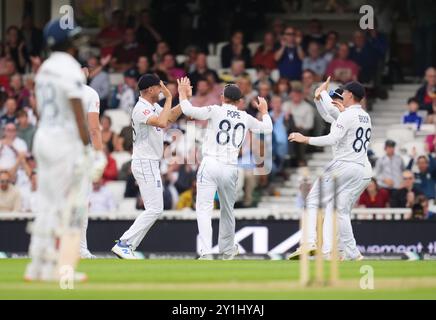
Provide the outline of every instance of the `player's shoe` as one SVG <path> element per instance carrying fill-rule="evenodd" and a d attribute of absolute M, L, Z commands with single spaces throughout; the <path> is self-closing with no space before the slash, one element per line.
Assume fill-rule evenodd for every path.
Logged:
<path fill-rule="evenodd" d="M 135 254 L 131 246 L 128 246 L 122 245 L 120 241 L 118 241 L 111 250 L 118 258 L 122 259 L 131 260 L 135 260 L 139 259 Z"/>
<path fill-rule="evenodd" d="M 233 260 L 239 253 L 239 248 L 237 244 L 236 243 L 231 253 L 229 254 L 224 253 L 222 257 L 223 260 Z"/>
<path fill-rule="evenodd" d="M 213 255 L 211 254 L 202 254 L 204 255 L 199 255 L 201 256 L 197 259 L 200 260 L 213 260 Z"/>
<path fill-rule="evenodd" d="M 287 260 L 294 260 L 299 259 L 299 256 L 303 253 L 302 248 L 300 245 L 294 252 L 287 256 Z M 309 244 L 308 246 L 307 253 L 310 255 L 314 255 L 317 249 L 316 245 L 314 244 Z"/>
<path fill-rule="evenodd" d="M 356 261 L 360 261 L 364 260 L 364 256 L 361 254 L 354 259 Z"/>
<path fill-rule="evenodd" d="M 97 259 L 97 257 L 91 253 L 88 249 L 84 250 L 80 250 L 80 258 L 83 259 Z"/>

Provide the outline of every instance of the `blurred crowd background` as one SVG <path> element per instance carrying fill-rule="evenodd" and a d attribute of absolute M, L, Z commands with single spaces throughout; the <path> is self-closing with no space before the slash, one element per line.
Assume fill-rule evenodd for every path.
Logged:
<path fill-rule="evenodd" d="M 429 219 L 435 216 L 431 209 L 435 196 L 436 174 L 435 146 L 436 106 L 436 54 L 436 1 L 360 1 L 344 0 L 292 1 L 288 0 L 254 1 L 117 1 L 95 0 L 91 1 L 65 1 L 73 6 L 78 23 L 84 27 L 83 43 L 77 50 L 76 59 L 91 72 L 87 83 L 100 95 L 101 127 L 108 163 L 101 181 L 94 184 L 90 200 L 90 213 L 101 213 L 125 209 L 125 200 L 139 210 L 143 206 L 138 189 L 130 169 L 130 156 L 132 149 L 132 131 L 130 125 L 130 113 L 138 97 L 137 80 L 144 73 L 155 73 L 167 83 L 174 96 L 173 103 L 178 105 L 176 79 L 187 75 L 195 88 L 192 104 L 199 107 L 218 103 L 225 83 L 238 83 L 245 97 L 239 108 L 257 117 L 252 101 L 258 96 L 266 97 L 275 127 L 270 141 L 263 136 L 249 135 L 240 155 L 241 159 L 237 207 L 256 207 L 264 196 L 278 196 L 278 186 L 283 185 L 298 169 L 310 165 L 311 156 L 327 150 L 288 143 L 287 135 L 294 131 L 313 136 L 325 135 L 330 129 L 317 113 L 313 101 L 314 90 L 319 82 L 331 75 L 334 88 L 351 80 L 361 81 L 368 90 L 364 105 L 371 113 L 374 105 L 388 99 L 394 84 L 403 83 L 416 84 L 416 92 L 397 101 L 397 109 L 405 113 L 398 121 L 399 128 L 417 133 L 425 127 L 429 134 L 414 136 L 419 145 L 410 147 L 406 155 L 400 156 L 397 152 L 401 142 L 387 137 L 378 151 L 371 148 L 369 155 L 374 168 L 374 179 L 357 204 L 367 208 L 381 207 L 412 208 L 416 219 Z M 35 212 L 35 192 L 37 185 L 36 163 L 32 155 L 33 137 L 38 125 L 38 112 L 35 101 L 34 76 L 47 56 L 41 29 L 49 19 L 50 7 L 42 14 L 40 1 L 20 1 L 20 23 L 6 25 L 3 19 L 0 47 L 0 211 Z M 187 148 L 174 142 L 174 137 L 168 136 L 165 141 L 167 158 L 162 164 L 165 210 L 195 208 L 195 180 L 199 157 L 195 164 L 183 164 L 176 158 L 178 148 Z M 250 143 L 254 139 L 259 146 L 271 142 L 273 159 L 271 175 L 255 175 L 252 170 L 256 167 L 241 160 L 250 156 Z M 362 31 L 359 26 L 359 7 L 364 4 L 372 4 L 375 11 L 375 29 Z M 173 127 L 185 133 L 187 119 L 182 117 Z M 11 9 L 12 1 L 1 1 L 3 18 Z M 304 196 L 306 188 L 300 187 L 295 201 Z M 201 135 L 197 139 L 197 147 L 201 147 Z M 205 124 L 198 121 L 197 125 L 200 129 Z"/>

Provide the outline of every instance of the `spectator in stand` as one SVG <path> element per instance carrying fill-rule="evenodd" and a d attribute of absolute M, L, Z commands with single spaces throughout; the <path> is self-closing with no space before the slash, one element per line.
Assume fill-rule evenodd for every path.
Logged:
<path fill-rule="evenodd" d="M 102 180 L 99 181 L 95 182 L 94 181 L 92 190 L 89 196 L 89 213 L 92 214 L 103 213 L 107 213 L 115 211 L 116 207 L 114 200 L 114 196 L 110 190 L 104 185 Z"/>
<path fill-rule="evenodd" d="M 244 60 L 240 59 L 236 59 L 232 61 L 230 71 L 228 72 L 224 72 L 221 76 L 221 80 L 227 83 L 234 83 L 241 77 L 248 77 L 249 79 L 249 76 L 245 69 L 245 64 Z"/>
<path fill-rule="evenodd" d="M 436 95 L 436 68 L 431 67 L 426 70 L 425 75 L 425 82 L 416 92 L 415 96 L 418 101 L 420 106 L 420 110 L 427 110 L 430 114 L 433 113 L 432 105 Z"/>
<path fill-rule="evenodd" d="M 5 126 L 4 133 L 4 138 L 0 140 L 0 170 L 11 170 L 15 165 L 17 161 L 18 155 L 22 153 L 27 153 L 28 149 L 26 143 L 21 139 L 17 137 L 17 130 L 15 124 L 10 123 Z"/>
<path fill-rule="evenodd" d="M 173 54 L 169 53 L 168 53 L 163 56 L 163 59 L 161 63 L 160 63 L 158 67 L 160 71 L 166 74 L 166 78 L 168 79 L 168 82 L 174 82 L 178 79 L 183 78 L 186 74 L 184 70 L 184 69 L 177 67 L 175 58 Z"/>
<path fill-rule="evenodd" d="M 275 38 L 273 32 L 266 32 L 263 39 L 263 43 L 259 46 L 253 58 L 252 63 L 253 67 L 262 67 L 271 71 L 271 70 L 276 69 L 277 65 L 275 58 L 275 50 L 277 49 L 275 45 Z"/>
<path fill-rule="evenodd" d="M 113 152 L 114 151 L 114 147 L 118 138 L 116 133 L 111 129 L 112 121 L 110 117 L 103 115 L 101 119 L 102 133 L 102 139 L 103 143 L 106 147 L 109 152 Z"/>
<path fill-rule="evenodd" d="M 17 101 L 17 105 L 18 109 L 23 108 L 23 107 L 28 105 L 29 103 L 29 98 L 31 94 L 29 90 L 25 87 L 23 85 L 23 81 L 22 77 L 18 72 L 10 77 L 10 90 L 9 88 L 8 96 L 13 98 Z"/>
<path fill-rule="evenodd" d="M 119 152 L 124 151 L 131 153 L 133 149 L 133 132 L 132 125 L 128 125 L 124 127 L 123 127 L 118 137 L 116 147 L 115 145 L 115 150 Z"/>
<path fill-rule="evenodd" d="M 395 149 L 396 143 L 392 140 L 387 140 L 385 143 L 385 155 L 377 160 L 375 170 L 375 175 L 377 178 L 378 185 L 384 188 L 389 189 L 396 189 L 400 188 L 403 178 L 402 173 L 405 168 L 403 161 L 401 157 L 395 154 Z"/>
<path fill-rule="evenodd" d="M 41 30 L 34 25 L 33 16 L 27 13 L 23 18 L 22 23 L 21 32 L 27 51 L 30 56 L 39 56 L 43 48 L 43 34 Z"/>
<path fill-rule="evenodd" d="M 285 27 L 283 20 L 276 18 L 273 22 L 271 28 L 272 32 L 274 36 L 275 42 L 275 46 L 280 46 L 280 40 L 283 34 Z"/>
<path fill-rule="evenodd" d="M 143 75 L 147 73 L 150 73 L 150 65 L 149 60 L 147 56 L 140 56 L 138 59 L 136 66 L 136 69 L 139 76 Z"/>
<path fill-rule="evenodd" d="M 331 76 L 333 82 L 334 81 L 344 83 L 357 80 L 359 73 L 359 66 L 353 61 L 349 57 L 349 49 L 348 44 L 342 42 L 339 46 L 337 57 L 330 62 L 327 68 L 326 73 L 326 77 Z"/>
<path fill-rule="evenodd" d="M 375 178 L 372 178 L 366 190 L 361 195 L 358 203 L 359 207 L 368 208 L 384 208 L 389 207 L 389 192 L 385 189 L 379 187 Z"/>
<path fill-rule="evenodd" d="M 232 35 L 230 43 L 223 47 L 221 53 L 221 62 L 222 68 L 229 68 L 235 59 L 242 60 L 245 62 L 245 67 L 250 67 L 251 63 L 251 59 L 250 52 L 244 42 L 244 35 L 242 31 L 235 31 Z"/>
<path fill-rule="evenodd" d="M 119 104 L 118 108 L 123 110 L 130 115 L 135 104 L 137 100 L 137 80 L 139 76 L 135 68 L 127 70 L 124 74 L 124 83 L 118 87 L 118 92 L 117 99 L 119 100 Z"/>
<path fill-rule="evenodd" d="M 422 117 L 417 113 L 419 106 L 417 99 L 413 98 L 409 98 L 407 102 L 408 111 L 403 117 L 403 124 L 414 124 L 416 125 L 416 129 L 419 130 L 423 121 Z"/>
<path fill-rule="evenodd" d="M 21 110 L 17 112 L 17 136 L 22 139 L 26 143 L 28 150 L 32 150 L 33 144 L 33 140 L 36 129 L 33 125 L 29 123 L 29 119 L 27 111 Z"/>
<path fill-rule="evenodd" d="M 145 47 L 147 56 L 151 56 L 154 51 L 155 53 L 156 47 L 158 42 L 162 40 L 162 37 L 158 31 L 153 25 L 152 18 L 148 9 L 143 9 L 140 14 L 139 25 L 136 31 L 136 38 L 139 44 L 143 45 Z M 140 74 L 145 74 L 144 72 Z"/>
<path fill-rule="evenodd" d="M 201 107 L 206 106 L 217 105 L 221 103 L 220 98 L 212 92 L 212 87 L 211 89 L 210 85 L 207 80 L 203 78 L 204 79 L 199 79 L 197 82 L 196 94 L 191 98 L 191 102 L 193 106 Z"/>
<path fill-rule="evenodd" d="M 281 37 L 280 44 L 280 48 L 276 50 L 275 54 L 275 58 L 280 73 L 280 77 L 284 77 L 290 80 L 301 80 L 302 63 L 304 56 L 304 52 L 301 46 L 301 43 L 298 43 L 296 39 L 296 30 L 292 27 L 287 27 L 284 33 Z"/>
<path fill-rule="evenodd" d="M 159 41 L 156 47 L 156 51 L 154 52 L 152 56 L 152 60 L 155 68 L 156 67 L 162 62 L 162 61 L 165 54 L 170 53 L 170 49 L 168 43 L 164 41 Z"/>
<path fill-rule="evenodd" d="M 14 124 L 16 122 L 17 104 L 16 100 L 13 98 L 8 98 L 5 103 L 3 108 L 5 112 L 5 114 L 4 115 L 0 117 L 0 129 L 2 129 L 5 125 L 10 123 Z"/>
<path fill-rule="evenodd" d="M 36 213 L 38 209 L 37 200 L 37 176 L 36 171 L 32 171 L 30 178 L 30 188 L 26 191 L 28 192 L 22 193 L 20 194 L 21 200 L 21 205 L 22 203 L 21 210 L 23 212 L 29 212 Z"/>
<path fill-rule="evenodd" d="M 208 71 L 204 75 L 205 79 L 206 78 L 210 85 L 213 93 L 221 97 L 223 90 L 223 86 L 216 77 L 216 74 L 217 73 Z"/>
<path fill-rule="evenodd" d="M 196 68 L 196 61 L 199 50 L 196 46 L 188 46 L 185 50 L 185 54 L 186 58 L 181 66 L 188 73 L 194 72 Z"/>
<path fill-rule="evenodd" d="M 210 73 L 214 77 L 215 77 L 216 82 L 219 82 L 219 78 L 215 70 L 209 68 L 207 64 L 207 55 L 204 53 L 200 52 L 199 54 L 198 52 L 195 62 L 195 70 L 188 74 L 188 76 L 190 80 L 193 87 L 193 94 L 195 94 L 195 92 L 197 85 L 197 81 L 202 78 L 204 78 L 206 73 Z"/>
<path fill-rule="evenodd" d="M 286 121 L 287 115 L 282 109 L 282 100 L 280 96 L 272 96 L 270 104 L 271 109 L 270 114 L 273 124 L 272 141 L 273 163 L 272 174 L 275 175 L 281 173 L 283 169 L 286 155 L 288 154 L 288 133 L 286 125 Z"/>
<path fill-rule="evenodd" d="M 412 208 L 416 201 L 418 195 L 422 195 L 422 192 L 414 186 L 415 179 L 413 174 L 410 170 L 405 170 L 402 174 L 402 178 L 403 180 L 399 187 L 399 189 L 391 191 L 390 202 L 390 206 L 393 208 Z"/>
<path fill-rule="evenodd" d="M 196 202 L 196 196 L 197 192 L 196 179 L 193 179 L 191 183 L 191 187 L 187 190 L 181 193 L 176 207 L 177 210 L 181 210 L 187 208 L 191 208 L 189 209 L 195 210 Z"/>
<path fill-rule="evenodd" d="M 308 69 L 303 71 L 302 78 L 302 82 L 304 99 L 308 101 L 313 101 L 314 96 L 314 92 L 315 78 L 316 78 L 315 73 L 311 70 Z"/>
<path fill-rule="evenodd" d="M 432 108 L 432 112 L 431 114 L 427 114 L 425 121 L 426 124 L 432 124 L 436 125 L 436 93 L 435 96 L 433 98 Z"/>
<path fill-rule="evenodd" d="M 249 78 L 244 77 L 237 79 L 236 83 L 241 91 L 243 98 L 242 97 L 242 102 L 240 106 L 240 109 L 246 111 L 248 110 L 250 105 L 251 105 L 252 100 L 256 98 L 258 95 L 258 91 L 254 90 L 251 82 Z"/>
<path fill-rule="evenodd" d="M 29 58 L 26 46 L 19 29 L 15 26 L 10 26 L 6 32 L 6 36 L 4 48 L 4 51 L 7 57 L 10 57 L 13 61 L 19 73 L 24 73 L 26 65 L 29 60 Z"/>
<path fill-rule="evenodd" d="M 308 48 L 310 44 L 310 43 L 315 42 L 320 46 L 324 46 L 324 45 L 326 41 L 326 36 L 322 31 L 322 25 L 320 21 L 316 19 L 312 19 L 309 23 L 308 28 L 308 33 L 304 36 L 303 41 L 303 49 L 308 52 Z"/>
<path fill-rule="evenodd" d="M 112 55 L 114 51 L 115 47 L 121 43 L 125 32 L 124 23 L 124 12 L 119 9 L 115 9 L 112 13 L 111 19 L 108 26 L 102 29 L 102 31 L 98 34 L 97 39 L 98 44 L 101 48 L 101 56 Z"/>
<path fill-rule="evenodd" d="M 15 187 L 12 183 L 10 175 L 8 171 L 0 171 L 0 212 L 19 212 L 21 208 L 21 199 L 19 191 Z"/>
<path fill-rule="evenodd" d="M 99 60 L 96 56 L 92 56 L 87 60 L 87 64 L 89 72 L 89 78 L 88 76 L 89 85 L 98 93 L 100 100 L 100 112 L 103 113 L 105 111 L 110 93 L 111 85 L 109 75 L 106 68 L 109 63 L 111 59 L 110 55 L 107 56 Z"/>
<path fill-rule="evenodd" d="M 328 62 L 322 55 L 321 57 L 320 47 L 318 42 L 311 42 L 308 46 L 308 56 L 304 58 L 302 67 L 304 71 L 307 69 L 314 72 L 316 76 L 316 81 L 321 81 L 324 77 L 327 68 Z"/>
<path fill-rule="evenodd" d="M 140 56 L 146 53 L 145 47 L 137 42 L 135 36 L 135 30 L 132 28 L 127 28 L 124 33 L 123 38 L 123 42 L 115 47 L 112 57 L 111 65 L 115 70 L 117 72 L 123 72 L 134 67 L 136 62 Z"/>
<path fill-rule="evenodd" d="M 430 211 L 429 200 L 423 195 L 418 195 L 416 198 L 415 204 L 412 208 L 412 219 L 415 220 L 431 220 L 436 218 L 436 212 L 434 212 Z"/>
<path fill-rule="evenodd" d="M 365 33 L 359 30 L 354 33 L 353 38 L 353 46 L 351 47 L 349 56 L 360 68 L 359 77 L 359 81 L 365 83 L 369 82 L 374 79 L 374 75 L 376 74 L 379 61 L 381 58 L 381 53 L 378 53 L 373 46 L 373 42 L 368 42 L 366 38 Z"/>
<path fill-rule="evenodd" d="M 11 58 L 7 57 L 1 60 L 0 63 L 0 91 L 7 92 L 10 90 L 10 78 L 13 74 L 17 73 L 17 69 L 14 62 Z M 2 102 L 1 99 L 0 102 Z"/>
<path fill-rule="evenodd" d="M 285 102 L 289 100 L 290 84 L 288 79 L 284 78 L 279 78 L 279 79 L 275 85 L 274 94 L 280 96 L 283 102 Z"/>
<path fill-rule="evenodd" d="M 300 85 L 294 85 L 290 94 L 290 101 L 284 103 L 283 107 L 284 111 L 290 116 L 291 114 L 297 131 L 304 135 L 308 135 L 314 126 L 314 109 L 309 103 L 304 100 L 303 91 L 303 87 Z M 295 144 L 295 149 L 297 161 L 299 166 L 306 166 L 306 151 L 307 149 L 305 144 Z"/>
<path fill-rule="evenodd" d="M 415 175 L 415 187 L 419 190 L 429 199 L 435 199 L 436 185 L 436 161 L 430 154 L 429 157 L 422 155 L 418 157 L 416 163 L 417 163 L 418 171 Z M 408 169 L 410 169 L 413 165 L 414 160 L 413 158 L 409 164 Z"/>
<path fill-rule="evenodd" d="M 107 164 L 104 170 L 102 177 L 103 183 L 105 183 L 109 181 L 116 181 L 118 178 L 118 172 L 116 160 L 114 159 L 109 151 L 105 145 L 104 150 L 107 160 Z"/>
<path fill-rule="evenodd" d="M 327 60 L 325 61 L 331 62 L 337 54 L 339 34 L 335 31 L 329 31 L 326 37 L 326 41 L 323 52 L 323 57 Z"/>
<path fill-rule="evenodd" d="M 256 70 L 256 75 L 257 79 L 254 83 L 254 87 L 256 90 L 260 82 L 268 81 L 270 84 L 272 88 L 275 84 L 273 80 L 272 80 L 270 76 L 271 72 L 272 71 L 263 67 L 257 67 Z"/>
<path fill-rule="evenodd" d="M 192 185 L 192 181 L 197 179 L 196 178 L 196 173 L 192 166 L 188 164 L 183 164 L 179 166 L 177 179 L 175 183 L 175 187 L 178 193 L 180 194 L 189 189 Z"/>

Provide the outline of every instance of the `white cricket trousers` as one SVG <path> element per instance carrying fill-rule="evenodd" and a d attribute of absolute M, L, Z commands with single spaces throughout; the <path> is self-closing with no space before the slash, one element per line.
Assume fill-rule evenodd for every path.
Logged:
<path fill-rule="evenodd" d="M 351 218 L 350 211 L 356 199 L 356 195 L 361 187 L 362 178 L 364 173 L 364 166 L 350 162 L 340 161 L 332 161 L 326 168 L 322 177 L 322 205 L 324 208 L 330 203 L 331 207 L 334 194 L 334 177 L 336 177 L 337 192 L 336 194 L 339 237 L 342 248 L 347 256 L 353 259 L 360 255 L 360 253 L 357 248 L 351 224 Z M 316 226 L 320 194 L 319 196 L 319 177 L 315 182 L 306 199 L 307 213 L 307 244 L 316 244 L 317 239 Z M 332 238 L 331 221 L 322 228 L 326 238 Z M 326 228 L 330 225 L 330 229 Z"/>
<path fill-rule="evenodd" d="M 58 231 L 61 226 L 64 208 L 73 190 L 77 190 L 77 186 L 83 179 L 77 176 L 79 171 L 75 170 L 75 165 L 77 157 L 83 154 L 83 147 L 80 141 L 68 135 L 63 134 L 58 131 L 40 128 L 35 135 L 34 152 L 37 163 L 38 177 L 37 202 L 38 208 L 34 222 L 32 227 L 29 254 L 32 260 L 26 272 L 30 275 L 38 277 L 43 269 L 48 275 L 54 271 L 57 260 L 57 255 L 56 240 L 59 236 Z"/>
<path fill-rule="evenodd" d="M 134 176 L 138 184 L 145 209 L 136 219 L 132 225 L 122 236 L 120 240 L 132 246 L 132 249 L 135 250 L 141 242 L 147 233 L 156 221 L 163 214 L 163 189 L 158 160 L 132 160 L 131 168 Z"/>
<path fill-rule="evenodd" d="M 237 166 L 222 163 L 211 157 L 204 157 L 197 173 L 197 187 L 196 210 L 200 244 L 200 254 L 204 255 L 212 253 L 212 215 L 214 204 L 215 193 L 218 192 L 220 207 L 219 240 L 218 241 L 219 253 L 224 254 L 228 254 L 232 253 L 234 249 L 235 227 L 234 206 L 236 199 L 236 189 L 238 177 L 238 173 Z"/>

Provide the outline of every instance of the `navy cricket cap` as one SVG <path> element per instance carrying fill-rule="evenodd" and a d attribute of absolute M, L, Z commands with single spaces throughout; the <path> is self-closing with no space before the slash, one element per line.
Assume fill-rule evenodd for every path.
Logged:
<path fill-rule="evenodd" d="M 365 96 L 365 90 L 363 86 L 363 85 L 356 81 L 353 81 L 346 84 L 344 85 L 342 89 L 345 91 L 346 90 L 352 93 L 353 93 L 353 95 L 359 99 L 363 99 Z"/>
<path fill-rule="evenodd" d="M 124 77 L 129 78 L 135 78 L 133 79 L 137 80 L 139 76 L 139 74 L 135 68 L 131 68 L 124 72 Z"/>
<path fill-rule="evenodd" d="M 59 45 L 75 37 L 81 33 L 82 27 L 77 26 L 74 21 L 72 26 L 66 25 L 59 19 L 49 21 L 44 28 L 43 35 L 44 33 L 44 39 L 48 47 L 50 48 L 54 46 Z"/>
<path fill-rule="evenodd" d="M 332 99 L 338 99 L 343 100 L 343 95 L 342 97 L 343 89 L 341 88 L 337 88 L 337 89 L 333 91 L 334 90 L 330 90 L 329 95 Z"/>
<path fill-rule="evenodd" d="M 241 99 L 243 96 L 241 91 L 237 85 L 233 84 L 229 84 L 225 86 L 223 94 L 225 98 L 229 99 L 233 101 L 237 101 Z"/>
<path fill-rule="evenodd" d="M 146 89 L 150 87 L 160 85 L 160 80 L 156 75 L 152 74 L 145 74 L 139 79 L 138 83 L 138 87 L 139 91 L 145 90 Z"/>

